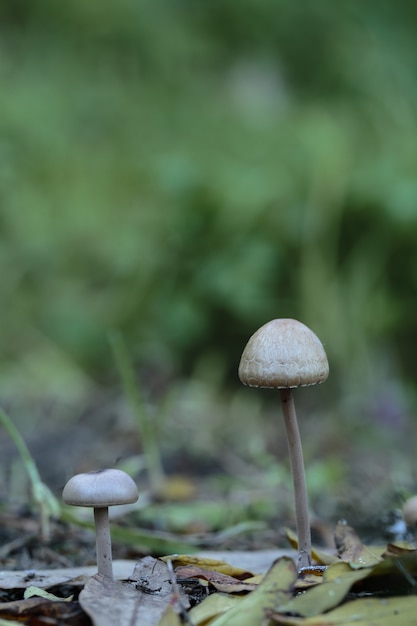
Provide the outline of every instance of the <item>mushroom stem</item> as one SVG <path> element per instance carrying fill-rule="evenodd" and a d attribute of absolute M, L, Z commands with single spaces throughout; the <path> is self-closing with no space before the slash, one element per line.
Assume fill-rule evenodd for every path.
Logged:
<path fill-rule="evenodd" d="M 97 557 L 98 573 L 113 580 L 112 559 L 112 553 L 110 529 L 108 507 L 94 507 L 94 515 L 96 534 L 96 545 Z"/>
<path fill-rule="evenodd" d="M 303 455 L 293 396 L 291 388 L 280 388 L 282 408 L 286 427 L 289 453 L 293 479 L 296 521 L 298 540 L 298 569 L 311 566 L 311 535 L 309 521 L 306 484 Z"/>

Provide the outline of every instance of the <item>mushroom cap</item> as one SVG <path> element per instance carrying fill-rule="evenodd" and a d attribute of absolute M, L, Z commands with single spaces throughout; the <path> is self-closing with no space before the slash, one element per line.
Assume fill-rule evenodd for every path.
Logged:
<path fill-rule="evenodd" d="M 239 377 L 242 383 L 254 387 L 287 388 L 317 384 L 326 380 L 329 373 L 329 367 L 327 357 L 322 344 L 316 335 L 306 326 L 297 320 L 285 318 L 270 321 L 257 330 L 250 338 L 242 354 L 238 372 Z"/>
<path fill-rule="evenodd" d="M 99 508 L 136 502 L 139 496 L 136 484 L 130 476 L 122 470 L 114 469 L 104 469 L 75 475 L 68 481 L 64 488 L 62 496 L 64 502 L 69 505 L 91 507 Z"/>
<path fill-rule="evenodd" d="M 407 526 L 411 527 L 415 525 L 417 521 L 417 496 L 412 496 L 404 503 L 403 508 L 403 516 L 405 523 L 406 521 Z"/>

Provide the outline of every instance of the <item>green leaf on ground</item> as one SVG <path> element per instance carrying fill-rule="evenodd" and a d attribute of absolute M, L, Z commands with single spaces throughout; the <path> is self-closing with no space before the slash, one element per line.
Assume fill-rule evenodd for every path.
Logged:
<path fill-rule="evenodd" d="M 397 626 L 411 626 L 416 623 L 417 605 L 417 596 L 412 596 L 379 599 L 375 598 L 364 598 L 348 602 L 326 614 L 322 614 L 307 618 L 287 616 L 280 613 L 268 613 L 268 617 L 276 623 L 286 626 L 347 626 L 351 624 L 355 626 Z"/>
<path fill-rule="evenodd" d="M 194 626 L 204 626 L 213 622 L 211 621 L 233 608 L 240 610 L 240 606 L 245 597 L 222 593 L 215 593 L 210 595 L 202 602 L 198 604 L 190 610 L 189 615 L 191 621 Z"/>
<path fill-rule="evenodd" d="M 295 613 L 301 616 L 307 617 L 317 615 L 326 611 L 338 605 L 345 597 L 353 585 L 358 581 L 369 575 L 369 571 L 364 569 L 358 570 L 352 570 L 350 566 L 346 563 L 339 563 L 329 566 L 323 577 L 323 582 L 303 593 L 296 596 L 284 605 L 279 605 L 279 608 L 282 613 Z"/>
<path fill-rule="evenodd" d="M 258 588 L 247 595 L 241 601 L 231 608 L 222 613 L 219 617 L 210 622 L 210 626 L 256 626 L 262 624 L 265 618 L 265 610 L 269 608 L 271 609 L 277 605 L 285 602 L 289 599 L 293 589 L 296 578 L 296 568 L 293 560 L 287 557 L 283 557 L 276 562 L 267 573 Z"/>

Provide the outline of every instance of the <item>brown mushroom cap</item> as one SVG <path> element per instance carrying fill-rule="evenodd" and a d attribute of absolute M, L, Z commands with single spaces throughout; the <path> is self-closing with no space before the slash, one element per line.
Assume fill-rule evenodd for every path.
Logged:
<path fill-rule="evenodd" d="M 250 338 L 242 354 L 238 372 L 239 377 L 242 383 L 254 387 L 287 388 L 317 384 L 326 380 L 329 373 L 329 367 L 327 357 L 322 344 L 316 335 L 306 326 L 300 322 L 293 319 L 284 318 L 270 321 L 257 330 Z"/>
<path fill-rule="evenodd" d="M 136 484 L 130 476 L 121 470 L 115 469 L 105 469 L 76 475 L 71 478 L 65 486 L 62 496 L 64 502 L 69 505 L 91 507 L 105 507 L 136 502 L 138 498 L 138 492 Z"/>

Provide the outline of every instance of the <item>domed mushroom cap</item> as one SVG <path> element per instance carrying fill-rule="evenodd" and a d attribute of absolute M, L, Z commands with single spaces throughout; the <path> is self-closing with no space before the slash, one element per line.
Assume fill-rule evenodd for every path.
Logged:
<path fill-rule="evenodd" d="M 404 520 L 409 527 L 414 526 L 417 522 L 417 496 L 412 496 L 404 503 L 403 510 L 403 514 Z"/>
<path fill-rule="evenodd" d="M 136 502 L 139 496 L 136 484 L 130 476 L 121 470 L 115 469 L 104 469 L 80 474 L 73 476 L 67 483 L 64 488 L 62 496 L 64 502 L 69 505 L 91 507 L 105 507 Z"/>
<path fill-rule="evenodd" d="M 306 326 L 300 322 L 293 319 L 276 319 L 267 323 L 257 330 L 250 338 L 242 354 L 238 372 L 239 377 L 242 383 L 255 387 L 287 388 L 317 384 L 326 380 L 329 373 L 329 367 L 327 357 L 322 344 L 316 335 Z"/>

